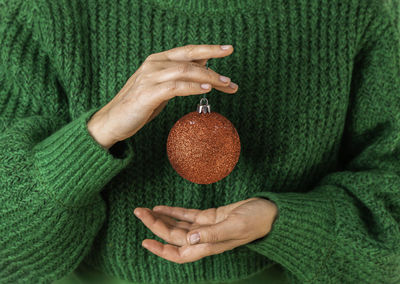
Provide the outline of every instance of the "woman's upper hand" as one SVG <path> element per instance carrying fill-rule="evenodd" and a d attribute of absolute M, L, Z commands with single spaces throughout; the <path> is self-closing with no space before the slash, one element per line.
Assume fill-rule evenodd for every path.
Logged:
<path fill-rule="evenodd" d="M 233 51 L 232 45 L 227 49 L 222 49 L 220 45 L 186 45 L 161 52 L 149 55 L 135 73 L 131 76 L 123 87 L 115 97 L 101 109 L 93 115 L 88 123 L 88 129 L 90 133 L 99 144 L 108 149 L 114 144 L 132 136 L 147 123 L 160 113 L 170 99 L 176 96 L 185 96 L 206 93 L 210 91 L 212 87 L 226 93 L 235 93 L 239 86 L 230 84 L 230 78 L 225 77 L 226 81 L 220 80 L 220 75 L 211 69 L 204 66 L 209 58 L 218 58 L 230 55 Z M 204 89 L 200 86 L 204 83 L 210 85 Z"/>
<path fill-rule="evenodd" d="M 267 199 L 255 197 L 220 207 L 203 210 L 166 206 L 155 206 L 152 211 L 148 208 L 136 208 L 134 211 L 135 215 L 156 235 L 169 243 L 165 244 L 152 239 L 147 239 L 143 240 L 142 245 L 151 252 L 165 259 L 178 263 L 192 262 L 207 256 L 220 253 L 248 243 L 252 241 L 265 236 L 269 233 L 278 214 L 278 209 L 275 203 Z"/>

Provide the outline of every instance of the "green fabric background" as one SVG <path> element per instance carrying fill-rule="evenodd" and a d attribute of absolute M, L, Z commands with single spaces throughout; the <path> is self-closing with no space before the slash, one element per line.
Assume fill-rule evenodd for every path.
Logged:
<path fill-rule="evenodd" d="M 63 278 L 53 283 L 54 284 L 135 284 L 133 282 L 122 280 L 115 278 L 109 277 L 85 264 L 86 263 L 82 263 L 75 271 Z M 198 284 L 202 284 L 246 284 L 250 283 L 253 284 L 267 284 L 271 283 L 276 284 L 284 284 L 289 283 L 286 277 L 282 268 L 279 264 L 275 264 L 267 268 L 246 279 L 232 282 L 202 282 Z"/>

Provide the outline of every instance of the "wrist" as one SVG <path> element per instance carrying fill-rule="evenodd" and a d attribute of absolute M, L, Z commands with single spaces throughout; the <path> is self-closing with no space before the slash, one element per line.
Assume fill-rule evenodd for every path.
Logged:
<path fill-rule="evenodd" d="M 104 121 L 104 115 L 99 111 L 93 115 L 87 123 L 87 128 L 89 133 L 98 144 L 107 150 L 111 148 L 114 144 L 118 142 L 119 141 L 115 139 L 110 135 L 106 129 Z"/>
<path fill-rule="evenodd" d="M 267 227 L 268 229 L 266 234 L 265 235 L 269 233 L 271 230 L 276 219 L 277 219 L 279 211 L 277 206 L 274 202 L 267 198 L 261 197 L 254 197 L 260 199 L 265 205 L 265 212 L 266 212 L 264 216 L 266 216 L 267 222 Z"/>

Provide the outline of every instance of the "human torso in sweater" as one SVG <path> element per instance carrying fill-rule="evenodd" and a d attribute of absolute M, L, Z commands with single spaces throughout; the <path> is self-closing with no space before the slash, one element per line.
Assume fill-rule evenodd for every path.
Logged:
<path fill-rule="evenodd" d="M 169 205 L 203 209 L 223 205 L 245 199 L 255 191 L 307 191 L 324 175 L 338 166 L 338 155 L 349 99 L 354 56 L 357 43 L 356 24 L 356 3 L 336 1 L 291 1 L 265 0 L 263 5 L 250 11 L 233 13 L 205 11 L 192 15 L 178 5 L 166 9 L 148 1 L 89 1 L 81 3 L 74 1 L 58 11 L 65 14 L 66 22 L 56 22 L 52 29 L 65 31 L 65 36 L 49 49 L 68 97 L 71 117 L 76 117 L 89 107 L 105 104 L 115 96 L 148 55 L 187 44 L 233 44 L 234 53 L 226 58 L 209 59 L 209 67 L 219 73 L 231 77 L 239 86 L 238 93 L 231 95 L 214 90 L 206 95 L 213 110 L 225 115 L 236 127 L 241 139 L 241 156 L 233 172 L 221 181 L 210 185 L 193 184 L 181 178 L 171 167 L 166 156 L 166 141 L 169 130 L 180 117 L 196 108 L 200 96 L 174 97 L 157 117 L 129 139 L 136 152 L 131 165 L 114 178 L 101 193 L 107 205 L 107 217 L 85 261 L 108 274 L 138 282 L 183 281 L 241 278 L 245 275 L 253 273 L 270 263 L 268 259 L 243 247 L 181 265 L 163 260 L 141 247 L 141 241 L 146 238 L 161 240 L 149 231 L 133 214 L 134 207 L 152 207 L 156 205 Z M 78 84 L 82 92 L 78 94 L 69 92 L 70 84 Z M 53 30 L 43 31 L 44 37 L 52 35 Z M 52 10 L 62 5 L 50 3 Z M 77 67 L 74 60 L 84 63 Z"/>

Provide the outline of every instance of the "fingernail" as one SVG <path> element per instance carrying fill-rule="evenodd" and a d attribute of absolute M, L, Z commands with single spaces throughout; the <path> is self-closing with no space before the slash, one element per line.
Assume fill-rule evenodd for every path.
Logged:
<path fill-rule="evenodd" d="M 237 86 L 239 86 L 231 81 L 229 85 L 229 87 L 233 88 L 234 90 Z"/>
<path fill-rule="evenodd" d="M 134 212 L 134 214 L 138 217 L 140 217 L 140 213 L 139 210 L 135 209 Z"/>
<path fill-rule="evenodd" d="M 220 78 L 220 81 L 224 82 L 228 82 L 229 80 L 229 78 L 225 76 L 220 75 L 219 80 Z"/>
<path fill-rule="evenodd" d="M 202 83 L 204 84 L 201 84 L 201 88 L 205 89 L 209 89 L 210 88 L 210 84 L 206 83 Z"/>
<path fill-rule="evenodd" d="M 232 45 L 221 45 L 220 48 L 224 50 L 226 50 L 232 47 Z"/>
<path fill-rule="evenodd" d="M 199 233 L 195 233 L 191 235 L 190 238 L 190 242 L 191 244 L 195 244 L 199 242 L 200 238 L 200 237 Z"/>

